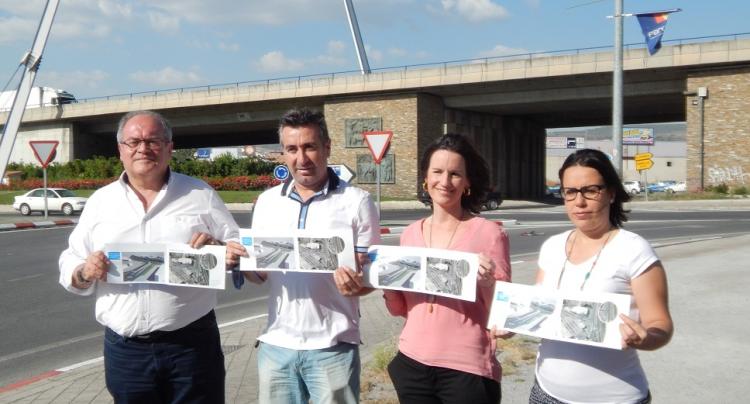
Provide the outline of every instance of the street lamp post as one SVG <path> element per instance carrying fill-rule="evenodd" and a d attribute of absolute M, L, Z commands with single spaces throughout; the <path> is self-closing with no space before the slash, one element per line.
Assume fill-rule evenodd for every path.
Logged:
<path fill-rule="evenodd" d="M 615 0 L 614 27 L 615 25 L 614 44 L 613 87 L 612 114 L 612 139 L 613 143 L 612 156 L 613 164 L 617 172 L 621 179 L 623 178 L 622 147 L 623 107 L 623 4 L 623 0 Z"/>

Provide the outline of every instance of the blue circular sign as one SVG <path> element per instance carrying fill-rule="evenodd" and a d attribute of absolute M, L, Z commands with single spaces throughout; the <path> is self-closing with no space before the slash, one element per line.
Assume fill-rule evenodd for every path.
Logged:
<path fill-rule="evenodd" d="M 274 169 L 273 174 L 276 179 L 280 181 L 283 181 L 287 179 L 289 175 L 289 171 L 287 167 L 284 165 L 277 165 Z"/>

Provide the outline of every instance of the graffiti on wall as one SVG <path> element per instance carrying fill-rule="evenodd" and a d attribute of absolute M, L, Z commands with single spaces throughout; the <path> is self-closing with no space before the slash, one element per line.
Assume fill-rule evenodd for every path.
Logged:
<path fill-rule="evenodd" d="M 727 184 L 738 183 L 742 185 L 746 185 L 746 179 L 750 179 L 750 173 L 745 173 L 742 166 L 726 166 L 722 167 L 716 166 L 708 168 L 708 176 L 709 182 L 713 185 L 717 185 L 723 183 Z"/>

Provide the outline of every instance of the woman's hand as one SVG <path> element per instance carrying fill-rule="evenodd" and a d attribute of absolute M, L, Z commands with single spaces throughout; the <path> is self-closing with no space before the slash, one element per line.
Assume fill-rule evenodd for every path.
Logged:
<path fill-rule="evenodd" d="M 498 330 L 494 324 L 490 331 L 491 335 L 492 338 L 495 339 L 499 338 L 504 339 L 508 339 L 516 335 L 514 332 L 512 332 L 504 330 Z"/>
<path fill-rule="evenodd" d="M 481 253 L 478 255 L 479 261 L 479 267 L 477 275 L 477 279 L 478 283 L 481 287 L 491 287 L 495 285 L 496 280 L 494 275 L 495 273 L 495 265 L 493 261 L 488 257 Z"/>

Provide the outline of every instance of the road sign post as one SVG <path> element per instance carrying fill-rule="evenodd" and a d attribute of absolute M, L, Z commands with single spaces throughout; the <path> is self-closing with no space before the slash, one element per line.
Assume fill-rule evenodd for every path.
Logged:
<path fill-rule="evenodd" d="M 29 142 L 35 156 L 42 166 L 43 170 L 44 205 L 44 218 L 48 219 L 48 209 L 47 186 L 47 167 L 51 161 L 56 157 L 56 148 L 60 142 L 56 141 L 31 141 Z"/>
<path fill-rule="evenodd" d="M 645 152 L 643 153 L 639 153 L 634 156 L 636 170 L 640 173 L 643 173 L 645 177 L 645 200 L 648 201 L 648 188 L 647 171 L 653 166 L 653 162 L 651 159 L 653 158 L 653 154 L 649 152 Z"/>
<path fill-rule="evenodd" d="M 368 132 L 363 132 L 362 134 L 376 164 L 376 181 L 377 185 L 376 189 L 378 213 L 380 217 L 380 206 L 381 180 L 380 165 L 393 135 L 393 131 L 372 131 Z"/>

